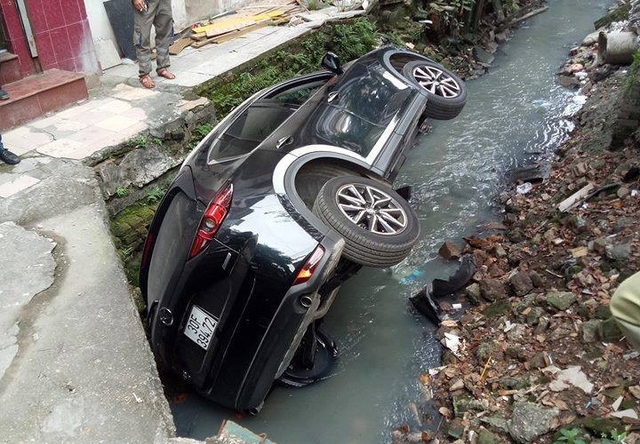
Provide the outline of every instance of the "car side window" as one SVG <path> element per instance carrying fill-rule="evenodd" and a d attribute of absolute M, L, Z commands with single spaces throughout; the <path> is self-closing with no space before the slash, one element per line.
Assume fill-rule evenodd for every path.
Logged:
<path fill-rule="evenodd" d="M 233 117 L 232 123 L 211 141 L 207 157 L 208 163 L 227 161 L 249 154 L 253 150 L 274 131 L 303 104 L 326 83 L 327 79 L 323 77 L 309 82 L 280 89 L 256 101 L 238 115 Z"/>
<path fill-rule="evenodd" d="M 239 115 L 221 135 L 213 141 L 210 147 L 208 157 L 208 162 L 218 162 L 235 158 L 248 154 L 254 149 L 295 111 L 296 107 L 280 105 L 270 100 L 265 102 L 261 101 L 256 102 Z"/>
<path fill-rule="evenodd" d="M 317 82 L 313 84 L 304 86 L 299 88 L 291 89 L 285 91 L 278 94 L 273 97 L 273 99 L 278 101 L 284 103 L 294 104 L 299 106 L 306 102 L 325 82 Z"/>

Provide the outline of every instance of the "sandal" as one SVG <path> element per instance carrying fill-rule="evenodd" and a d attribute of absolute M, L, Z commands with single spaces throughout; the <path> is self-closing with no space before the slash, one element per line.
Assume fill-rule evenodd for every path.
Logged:
<path fill-rule="evenodd" d="M 161 68 L 161 69 L 157 71 L 158 76 L 171 80 L 176 78 L 177 77 L 166 68 Z"/>
<path fill-rule="evenodd" d="M 150 89 L 155 87 L 155 84 L 151 78 L 147 73 L 146 75 L 140 76 L 139 79 L 140 82 L 145 88 Z"/>

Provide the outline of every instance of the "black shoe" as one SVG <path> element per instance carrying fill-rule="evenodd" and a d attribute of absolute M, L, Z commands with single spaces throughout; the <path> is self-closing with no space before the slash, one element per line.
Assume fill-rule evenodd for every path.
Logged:
<path fill-rule="evenodd" d="M 19 163 L 20 162 L 20 158 L 15 154 L 6 149 L 5 149 L 1 151 L 0 152 L 0 160 L 7 164 L 11 165 L 15 165 Z"/>
<path fill-rule="evenodd" d="M 0 87 L 0 100 L 6 100 L 10 98 L 10 96 L 4 89 Z"/>

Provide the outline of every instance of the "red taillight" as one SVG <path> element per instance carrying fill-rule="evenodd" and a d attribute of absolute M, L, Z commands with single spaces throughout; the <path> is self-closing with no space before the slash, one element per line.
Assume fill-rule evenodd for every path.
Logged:
<path fill-rule="evenodd" d="M 199 254 L 215 236 L 219 228 L 226 217 L 232 200 L 233 188 L 231 183 L 224 189 L 223 189 L 209 205 L 205 212 L 192 245 L 190 252 L 190 259 Z"/>
<path fill-rule="evenodd" d="M 146 267 L 149 265 L 152 251 L 155 243 L 155 234 L 150 232 L 149 233 L 145 242 L 141 263 L 141 267 Z"/>
<path fill-rule="evenodd" d="M 300 284 L 308 281 L 313 275 L 320 262 L 324 255 L 325 251 L 323 247 L 319 245 L 312 254 L 311 256 L 302 268 L 298 274 L 293 284 L 294 285 Z"/>

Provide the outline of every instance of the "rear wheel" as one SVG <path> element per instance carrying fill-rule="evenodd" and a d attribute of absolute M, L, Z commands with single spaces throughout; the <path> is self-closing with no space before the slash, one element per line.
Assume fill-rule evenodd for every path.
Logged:
<path fill-rule="evenodd" d="M 356 176 L 341 176 L 327 181 L 318 194 L 313 209 L 314 213 L 327 225 L 339 233 L 345 240 L 344 257 L 358 264 L 374 267 L 385 268 L 399 263 L 408 255 L 419 236 L 419 221 L 407 201 L 390 188 L 372 179 Z"/>
<path fill-rule="evenodd" d="M 420 60 L 407 63 L 404 67 L 402 72 L 405 78 L 421 87 L 428 94 L 429 98 L 424 114 L 428 117 L 440 120 L 447 120 L 455 118 L 462 110 L 466 104 L 467 96 L 467 91 L 464 82 L 454 74 L 435 62 L 424 60 Z"/>

